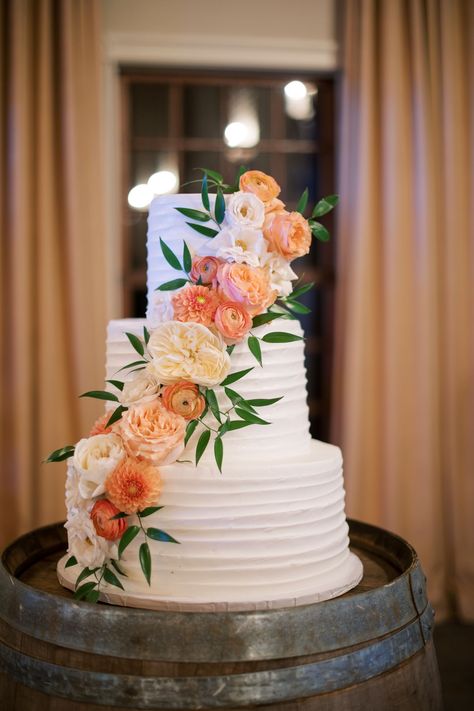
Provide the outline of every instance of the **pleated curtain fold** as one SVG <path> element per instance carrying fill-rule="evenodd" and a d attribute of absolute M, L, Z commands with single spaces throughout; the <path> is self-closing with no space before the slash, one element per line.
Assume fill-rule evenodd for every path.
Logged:
<path fill-rule="evenodd" d="M 465 620 L 474 620 L 474 220 L 474 3 L 465 0 L 348 0 L 343 4 L 344 37 L 341 140 L 339 174 L 341 198 L 338 251 L 335 383 L 333 437 L 344 449 L 348 513 L 388 528 L 407 538 L 417 549 L 428 578 L 429 593 L 441 618 L 456 612 Z"/>
<path fill-rule="evenodd" d="M 104 283 L 104 231 L 101 94 L 101 50 L 98 0 L 2 0 L 0 7 L 1 58 L 0 77 L 1 104 L 0 205 L 2 241 L 0 256 L 1 292 L 1 360 L 0 546 L 27 529 L 64 518 L 65 464 L 41 464 L 51 450 L 76 441 L 89 428 L 98 406 L 77 397 L 83 391 L 103 384 L 105 322 Z"/>

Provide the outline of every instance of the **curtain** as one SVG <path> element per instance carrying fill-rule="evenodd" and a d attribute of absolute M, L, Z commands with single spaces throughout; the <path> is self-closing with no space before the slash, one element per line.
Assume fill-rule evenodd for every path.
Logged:
<path fill-rule="evenodd" d="M 77 399 L 80 393 L 103 384 L 105 322 L 103 180 L 100 97 L 101 93 L 99 3 L 93 0 L 2 0 L 0 7 L 0 89 L 1 93 L 0 204 L 2 241 L 0 259 L 2 360 L 0 364 L 1 428 L 1 449 L 0 544 L 5 544 L 21 532 L 64 517 L 65 464 L 41 464 L 51 450 L 75 441 L 87 431 L 98 407 L 91 401 Z"/>
<path fill-rule="evenodd" d="M 407 538 L 416 547 L 428 580 L 428 591 L 440 617 L 455 613 L 465 620 L 474 620 L 474 221 L 474 4 L 469 0 L 347 0 L 344 4 L 344 31 L 341 143 L 339 177 L 341 198 L 337 268 L 338 273 L 333 437 L 344 449 L 348 511 L 351 515 L 385 527 Z"/>

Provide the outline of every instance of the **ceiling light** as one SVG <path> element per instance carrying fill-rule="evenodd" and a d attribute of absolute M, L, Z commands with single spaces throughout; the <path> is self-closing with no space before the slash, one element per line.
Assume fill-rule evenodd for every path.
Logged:
<path fill-rule="evenodd" d="M 166 170 L 155 172 L 148 180 L 148 185 L 154 194 L 164 194 L 173 192 L 178 184 L 178 177 L 174 172 Z"/>
<path fill-rule="evenodd" d="M 285 85 L 284 90 L 286 96 L 290 99 L 299 100 L 297 99 L 302 99 L 308 94 L 307 89 L 304 83 L 298 80 L 294 80 Z"/>

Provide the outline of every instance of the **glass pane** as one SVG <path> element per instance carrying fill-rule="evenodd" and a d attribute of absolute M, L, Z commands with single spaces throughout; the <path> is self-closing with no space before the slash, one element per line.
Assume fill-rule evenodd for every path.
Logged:
<path fill-rule="evenodd" d="M 146 265 L 146 258 L 147 254 L 146 249 L 147 221 L 148 212 L 141 212 L 134 210 L 130 210 L 128 216 L 128 223 L 130 240 L 129 245 L 130 253 L 128 257 L 132 269 L 145 269 Z"/>
<path fill-rule="evenodd" d="M 201 85 L 191 86 L 184 87 L 184 136 L 189 137 L 214 138 L 220 137 L 220 123 L 219 119 L 220 115 L 220 91 L 218 87 Z"/>
<path fill-rule="evenodd" d="M 168 134 L 168 113 L 169 91 L 167 86 L 159 84 L 138 83 L 132 85 L 130 89 L 131 93 L 131 131 L 132 137 L 166 137 Z"/>
<path fill-rule="evenodd" d="M 298 200 L 307 186 L 309 190 L 309 205 L 312 206 L 315 202 L 316 196 L 321 197 L 318 193 L 318 160 L 313 154 L 297 153 L 286 155 L 287 179 L 287 184 L 285 194 L 287 204 L 291 209 L 295 209 Z"/>
<path fill-rule="evenodd" d="M 317 128 L 316 124 L 317 90 L 316 85 L 305 83 L 307 93 L 299 98 L 292 98 L 285 95 L 284 100 L 286 131 L 286 138 L 304 140 L 316 140 L 316 132 Z"/>
<path fill-rule="evenodd" d="M 131 162 L 130 171 L 131 183 L 130 188 L 141 183 L 146 183 L 151 175 L 159 171 L 170 171 L 178 174 L 177 165 L 177 158 L 175 153 L 160 151 L 134 150 L 131 155 Z"/>

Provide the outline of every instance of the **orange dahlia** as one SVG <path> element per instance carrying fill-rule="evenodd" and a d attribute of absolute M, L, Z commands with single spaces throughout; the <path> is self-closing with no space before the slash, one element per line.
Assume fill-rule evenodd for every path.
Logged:
<path fill-rule="evenodd" d="M 173 296 L 172 301 L 174 312 L 174 319 L 183 322 L 196 322 L 208 326 L 212 324 L 214 315 L 220 302 L 219 296 L 215 290 L 199 285 L 189 285 Z"/>
<path fill-rule="evenodd" d="M 141 461 L 127 456 L 119 464 L 106 480 L 105 485 L 109 500 L 120 510 L 128 514 L 132 514 L 151 506 L 155 505 L 161 492 L 161 477 L 158 469 L 146 461 Z"/>

